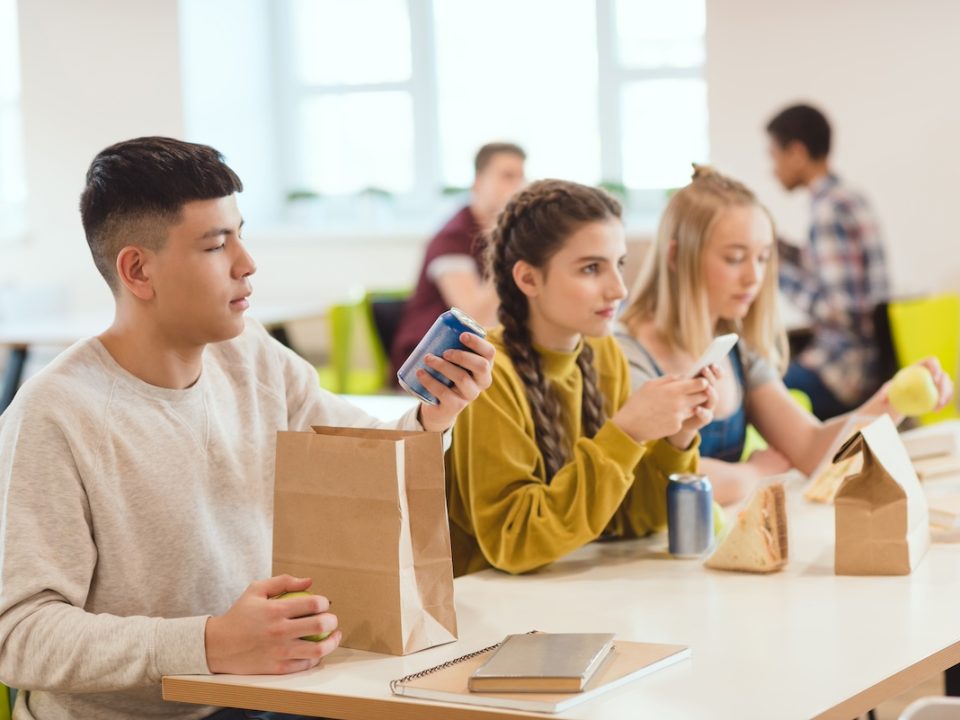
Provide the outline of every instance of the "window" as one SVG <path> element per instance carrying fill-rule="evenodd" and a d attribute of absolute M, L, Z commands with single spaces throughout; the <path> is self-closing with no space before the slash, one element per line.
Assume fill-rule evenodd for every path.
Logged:
<path fill-rule="evenodd" d="M 597 109 L 597 54 L 595 0 L 566 0 L 560 5 L 554 0 L 486 0 L 477 3 L 460 0 L 434 0 L 439 146 L 444 185 L 469 186 L 472 180 L 472 162 L 477 149 L 490 139 L 518 142 L 528 153 L 527 171 L 530 177 L 558 177 L 591 183 L 600 181 L 600 138 Z"/>
<path fill-rule="evenodd" d="M 317 194 L 330 203 L 349 196 L 387 196 L 394 205 L 423 210 L 436 205 L 440 190 L 469 187 L 474 153 L 489 140 L 515 141 L 527 149 L 529 177 L 562 177 L 593 184 L 604 182 L 628 195 L 634 211 L 659 211 L 666 189 L 687 183 L 691 161 L 707 160 L 707 110 L 704 78 L 704 0 L 564 0 L 485 0 L 481 3 L 456 0 L 288 0 L 277 5 L 281 58 L 283 175 L 288 193 Z"/>
<path fill-rule="evenodd" d="M 22 134 L 19 101 L 20 92 L 18 35 L 16 12 L 16 0 L 0 0 L 0 238 L 18 235 L 23 231 L 24 206 L 26 193 L 22 149 Z"/>
<path fill-rule="evenodd" d="M 291 135 L 297 150 L 290 155 L 295 159 L 286 173 L 298 190 L 311 191 L 327 196 L 375 190 L 402 195 L 415 190 L 414 115 L 410 14 L 407 0 L 293 0 L 284 22 L 294 41 L 287 57 L 294 80 Z"/>
<path fill-rule="evenodd" d="M 632 0 L 607 0 L 603 4 L 611 13 L 604 17 L 600 47 L 606 48 L 604 62 L 607 73 L 610 124 L 604 170 L 607 177 L 617 178 L 628 188 L 640 190 L 662 189 L 685 185 L 690 177 L 690 162 L 705 162 L 708 156 L 706 86 L 703 78 L 705 15 L 704 0 L 673 0 L 669 3 Z M 604 29 L 611 42 L 605 42 Z M 619 128 L 612 127 L 619 120 Z"/>

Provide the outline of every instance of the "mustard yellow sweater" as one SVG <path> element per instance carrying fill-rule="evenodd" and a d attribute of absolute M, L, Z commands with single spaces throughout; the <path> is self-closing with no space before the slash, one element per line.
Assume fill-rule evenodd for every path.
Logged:
<path fill-rule="evenodd" d="M 497 348 L 492 385 L 460 414 L 453 432 L 452 446 L 446 457 L 448 505 L 455 576 L 495 567 L 514 574 L 542 567 L 606 533 L 618 537 L 639 537 L 666 526 L 666 476 L 678 472 L 697 471 L 699 438 L 686 451 L 679 451 L 665 440 L 639 444 L 608 420 L 593 438 L 581 437 L 582 375 L 576 363 L 580 348 L 568 354 L 540 349 L 544 373 L 550 381 L 563 409 L 560 419 L 573 443 L 567 464 L 547 484 L 543 458 L 536 443 L 534 425 L 524 386 L 502 344 L 502 331 L 498 327 L 488 338 Z M 630 387 L 627 362 L 613 337 L 586 340 L 593 346 L 599 388 L 605 398 L 608 417 L 613 415 L 629 397 Z"/>

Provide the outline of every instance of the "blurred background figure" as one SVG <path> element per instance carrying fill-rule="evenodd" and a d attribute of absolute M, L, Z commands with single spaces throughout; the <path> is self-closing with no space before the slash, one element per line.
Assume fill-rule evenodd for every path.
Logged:
<path fill-rule="evenodd" d="M 875 307 L 889 298 L 889 285 L 884 248 L 876 220 L 867 201 L 835 175 L 830 167 L 831 127 L 822 112 L 808 105 L 794 105 L 779 112 L 767 125 L 774 174 L 787 191 L 806 188 L 811 196 L 811 217 L 808 237 L 800 246 L 780 239 L 780 288 L 787 297 L 811 318 L 812 341 L 790 364 L 785 379 L 786 386 L 804 391 L 811 399 L 814 413 L 821 421 L 852 410 L 878 388 L 880 381 L 873 315 Z"/>
<path fill-rule="evenodd" d="M 450 307 L 457 307 L 485 326 L 496 324 L 497 296 L 491 282 L 482 278 L 482 234 L 494 221 L 509 199 L 524 183 L 525 151 L 517 145 L 510 143 L 489 143 L 480 148 L 475 158 L 475 173 L 470 203 L 458 211 L 428 244 L 415 290 L 406 305 L 391 351 L 392 369 L 397 370 L 440 314 Z"/>

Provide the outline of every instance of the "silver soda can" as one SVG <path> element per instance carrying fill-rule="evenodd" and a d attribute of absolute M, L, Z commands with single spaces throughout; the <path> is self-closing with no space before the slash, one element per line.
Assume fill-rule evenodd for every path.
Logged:
<path fill-rule="evenodd" d="M 460 341 L 460 335 L 465 332 L 470 332 L 482 338 L 486 337 L 486 331 L 474 320 L 457 308 L 452 308 L 440 315 L 397 373 L 398 381 L 403 388 L 427 403 L 433 405 L 439 404 L 438 399 L 423 386 L 416 374 L 418 369 L 422 368 L 443 384 L 449 387 L 454 383 L 424 363 L 424 359 L 429 353 L 441 358 L 444 352 L 450 349 L 458 349 L 473 352 Z"/>
<path fill-rule="evenodd" d="M 712 487 L 707 475 L 691 474 L 673 474 L 668 477 L 667 499 L 669 554 L 679 557 L 698 557 L 711 547 L 714 536 Z"/>

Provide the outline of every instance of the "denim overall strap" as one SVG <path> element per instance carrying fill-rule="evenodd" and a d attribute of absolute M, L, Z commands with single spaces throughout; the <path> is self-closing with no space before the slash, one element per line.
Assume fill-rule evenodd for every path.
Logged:
<path fill-rule="evenodd" d="M 729 353 L 734 374 L 739 386 L 741 399 L 736 411 L 724 418 L 716 419 L 700 430 L 701 442 L 699 450 L 701 457 L 707 457 L 730 462 L 738 462 L 741 458 L 744 447 L 747 425 L 745 407 L 745 376 L 737 345 Z"/>

